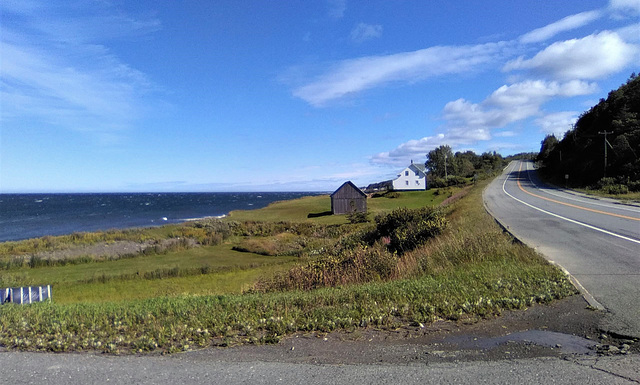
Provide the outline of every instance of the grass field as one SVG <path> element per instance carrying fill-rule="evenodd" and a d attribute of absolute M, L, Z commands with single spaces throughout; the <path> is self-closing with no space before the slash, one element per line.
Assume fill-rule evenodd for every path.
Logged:
<path fill-rule="evenodd" d="M 255 220 L 266 221 L 302 221 L 323 224 L 343 224 L 348 222 L 345 215 L 330 215 L 331 201 L 328 195 L 321 196 L 312 196 L 294 200 L 274 203 L 265 208 L 258 210 L 234 211 L 230 213 L 229 219 L 239 221 Z M 449 189 L 433 189 L 425 191 L 411 191 L 400 193 L 397 198 L 376 197 L 368 199 L 367 202 L 369 215 L 372 217 L 379 213 L 392 210 L 399 207 L 415 208 L 427 206 L 436 206 L 460 189 L 451 188 Z"/>
<path fill-rule="evenodd" d="M 299 259 L 291 255 L 261 255 L 256 253 L 235 251 L 232 247 L 245 246 L 260 242 L 263 251 L 284 237 L 280 234 L 275 237 L 232 237 L 220 245 L 199 247 L 122 259 L 60 265 L 31 268 L 27 265 L 0 271 L 0 287 L 11 287 L 49 284 L 54 286 L 56 303 L 121 301 L 125 300 L 151 298 L 163 295 L 240 293 L 244 289 L 249 288 L 260 278 L 285 269 Z M 145 241 L 164 239 L 174 234 L 182 235 L 190 231 L 180 231 L 181 226 L 171 225 L 161 227 L 92 233 L 80 233 L 57 237 L 47 237 L 25 241 L 0 243 L 0 247 L 5 253 L 5 260 L 10 257 L 9 250 L 14 250 L 16 256 L 50 249 L 57 250 L 80 245 L 121 240 Z M 309 214 L 327 211 L 330 207 L 330 197 L 323 195 L 275 203 L 265 208 L 248 211 L 235 211 L 225 220 L 231 222 L 254 221 L 277 222 L 305 222 L 322 225 L 335 225 L 347 223 L 346 216 L 327 215 L 309 218 Z M 406 192 L 392 199 L 382 197 L 369 199 L 370 216 L 399 207 L 413 208 L 428 205 L 436 205 L 443 201 L 452 191 L 436 194 L 432 191 Z M 192 224 L 185 224 L 190 229 Z"/>
<path fill-rule="evenodd" d="M 443 210 L 448 226 L 399 254 L 389 252 L 383 238 L 367 245 L 375 224 L 348 224 L 345 216 L 311 215 L 328 211 L 328 197 L 319 196 L 277 203 L 261 210 L 233 212 L 223 223 L 186 224 L 184 230 L 156 228 L 152 236 L 144 230 L 137 237 L 166 237 L 172 234 L 202 234 L 209 229 L 230 229 L 221 243 L 116 260 L 31 268 L 27 265 L 0 270 L 0 282 L 45 284 L 53 282 L 53 302 L 22 306 L 10 304 L 2 306 L 0 312 L 0 345 L 15 349 L 61 351 L 97 350 L 112 353 L 156 351 L 173 352 L 214 345 L 276 342 L 284 335 L 298 331 L 326 331 L 367 327 L 393 328 L 413 322 L 430 322 L 436 319 L 473 320 L 496 315 L 506 309 L 517 309 L 573 294 L 575 290 L 563 275 L 532 250 L 511 240 L 482 208 L 482 182 Z M 399 207 L 416 208 L 439 204 L 458 190 L 401 193 L 397 198 L 369 198 L 370 219 Z M 353 274 L 350 283 L 332 287 L 313 286 L 313 290 L 288 290 L 286 277 L 296 277 L 290 272 L 310 270 L 321 276 Z M 64 241 L 51 239 L 56 248 L 64 247 Z M 279 276 L 279 285 L 268 285 Z M 14 243 L 14 249 L 28 247 Z"/>

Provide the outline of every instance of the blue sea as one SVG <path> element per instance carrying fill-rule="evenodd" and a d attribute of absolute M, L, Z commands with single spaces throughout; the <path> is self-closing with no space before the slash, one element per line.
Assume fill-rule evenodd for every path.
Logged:
<path fill-rule="evenodd" d="M 61 235 L 79 232 L 154 226 L 185 221 L 198 218 L 223 216 L 234 210 L 244 210 L 262 208 L 275 201 L 290 200 L 318 193 L 292 192 L 267 192 L 263 193 L 131 193 L 89 194 L 0 194 L 0 242 L 19 240 L 50 235 Z"/>

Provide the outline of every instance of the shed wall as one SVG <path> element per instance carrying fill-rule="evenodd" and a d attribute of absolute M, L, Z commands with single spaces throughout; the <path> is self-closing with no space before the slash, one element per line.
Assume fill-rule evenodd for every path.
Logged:
<path fill-rule="evenodd" d="M 331 195 L 331 205 L 333 214 L 344 214 L 354 212 L 366 212 L 367 208 L 366 195 L 359 189 L 350 182 L 346 182 L 337 190 Z"/>
<path fill-rule="evenodd" d="M 367 212 L 367 207 L 366 198 L 362 197 L 346 198 L 338 198 L 334 197 L 332 200 L 332 210 L 333 214 L 344 214 L 354 212 Z"/>

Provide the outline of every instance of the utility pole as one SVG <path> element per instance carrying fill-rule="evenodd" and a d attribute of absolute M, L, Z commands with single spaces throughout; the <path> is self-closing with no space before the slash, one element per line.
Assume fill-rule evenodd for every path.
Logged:
<path fill-rule="evenodd" d="M 607 159 L 607 146 L 608 144 L 611 148 L 612 147 L 610 143 L 607 140 L 607 136 L 608 134 L 612 134 L 614 132 L 607 132 L 606 130 L 602 132 L 598 132 L 598 134 L 603 135 L 604 135 L 604 176 L 606 179 Z"/>
<path fill-rule="evenodd" d="M 445 154 L 444 157 L 445 162 L 444 163 L 445 175 L 445 179 L 448 179 L 447 170 L 447 154 Z"/>

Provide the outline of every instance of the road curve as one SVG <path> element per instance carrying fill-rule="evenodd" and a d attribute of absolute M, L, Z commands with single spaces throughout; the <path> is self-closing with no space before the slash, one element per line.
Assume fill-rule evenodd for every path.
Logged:
<path fill-rule="evenodd" d="M 545 185 L 538 178 L 531 162 L 517 161 L 511 163 L 500 177 L 496 178 L 485 190 L 483 196 L 485 207 L 499 222 L 521 241 L 537 250 L 548 259 L 563 266 L 609 313 L 601 327 L 605 330 L 622 335 L 640 337 L 640 207 L 620 204 L 611 200 L 595 199 Z"/>

